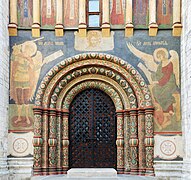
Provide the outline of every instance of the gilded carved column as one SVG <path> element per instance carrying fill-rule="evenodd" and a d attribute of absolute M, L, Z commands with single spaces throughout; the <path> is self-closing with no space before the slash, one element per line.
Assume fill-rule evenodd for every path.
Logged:
<path fill-rule="evenodd" d="M 49 130 L 48 122 L 49 118 L 48 111 L 47 109 L 43 109 L 42 114 L 42 136 L 43 140 L 42 153 L 42 171 L 43 175 L 48 175 L 48 157 L 47 159 L 48 155 L 48 128 Z"/>
<path fill-rule="evenodd" d="M 54 174 L 56 173 L 57 161 L 57 153 L 56 149 L 57 145 L 57 132 L 56 111 L 55 109 L 50 109 L 49 114 L 49 137 L 48 141 L 49 149 L 49 174 Z"/>
<path fill-rule="evenodd" d="M 130 135 L 129 137 L 130 129 L 130 118 L 129 111 L 126 110 L 124 113 L 124 168 L 125 174 L 130 174 L 130 160 L 131 162 L 130 155 L 130 150 L 129 143 Z"/>
<path fill-rule="evenodd" d="M 62 143 L 61 141 L 62 137 L 61 139 L 62 127 L 61 129 L 62 125 L 61 127 L 62 117 L 62 111 L 60 110 L 58 111 L 57 112 L 57 136 L 56 134 L 57 138 L 57 170 L 58 174 L 61 174 L 62 172 L 62 160 L 61 149 Z"/>
<path fill-rule="evenodd" d="M 124 171 L 124 124 L 123 115 L 123 111 L 119 111 L 115 112 L 117 113 L 117 138 L 116 142 L 117 148 L 117 172 L 119 173 L 123 173 Z"/>
<path fill-rule="evenodd" d="M 132 0 L 126 0 L 126 20 L 125 33 L 125 37 L 129 37 L 133 35 L 133 29 L 134 31 L 133 27 L 134 29 L 133 23 L 133 19 L 132 21 L 133 15 L 133 5 Z"/>
<path fill-rule="evenodd" d="M 18 24 L 17 13 L 17 0 L 10 0 L 10 22 L 8 26 L 9 34 L 11 36 L 17 36 L 17 28 Z"/>
<path fill-rule="evenodd" d="M 32 33 L 32 37 L 40 37 L 40 0 L 33 0 L 33 18 Z"/>
<path fill-rule="evenodd" d="M 181 18 L 181 0 L 173 0 L 173 36 L 181 36 L 182 29 Z"/>
<path fill-rule="evenodd" d="M 78 26 L 79 32 L 79 36 L 82 37 L 86 37 L 87 30 L 86 15 L 86 0 L 79 0 L 79 28 Z"/>
<path fill-rule="evenodd" d="M 152 107 L 145 109 L 145 138 L 146 160 L 146 175 L 154 175 L 153 161 L 154 157 L 154 134 L 153 130 L 154 132 L 153 116 L 154 108 Z"/>
<path fill-rule="evenodd" d="M 41 169 L 42 165 L 42 147 L 43 143 L 42 134 L 42 109 L 39 107 L 34 107 L 34 136 L 33 140 L 34 152 L 34 169 L 33 171 L 34 175 L 42 175 Z"/>
<path fill-rule="evenodd" d="M 105 37 L 110 37 L 110 17 L 109 4 L 109 0 L 103 0 L 102 3 L 102 36 Z"/>
<path fill-rule="evenodd" d="M 157 15 L 156 6 L 156 0 L 149 0 L 149 36 L 156 36 L 158 31 L 158 26 L 156 22 L 156 13 Z"/>
<path fill-rule="evenodd" d="M 135 109 L 131 109 L 130 112 L 130 138 L 129 142 L 130 146 L 131 165 L 131 174 L 133 175 L 137 174 L 138 168 L 138 143 L 139 145 L 138 138 L 138 129 L 137 114 L 137 110 Z"/>
<path fill-rule="evenodd" d="M 63 27 L 64 29 L 63 20 L 63 0 L 57 0 L 56 13 L 56 19 L 55 34 L 57 36 L 63 36 L 64 34 L 64 32 Z"/>
<path fill-rule="evenodd" d="M 145 113 L 144 109 L 139 109 L 138 114 L 138 135 L 139 145 L 138 149 L 139 159 L 139 175 L 144 175 L 145 173 L 145 167 L 146 169 L 145 160 L 146 156 L 145 151 L 144 139 L 145 135 Z"/>
<path fill-rule="evenodd" d="M 63 110 L 62 125 L 62 168 L 65 173 L 66 173 L 69 168 L 69 143 L 68 128 L 68 123 L 69 111 L 67 110 Z"/>

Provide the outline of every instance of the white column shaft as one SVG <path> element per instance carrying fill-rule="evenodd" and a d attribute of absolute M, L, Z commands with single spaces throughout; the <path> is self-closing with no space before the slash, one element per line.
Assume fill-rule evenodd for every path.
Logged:
<path fill-rule="evenodd" d="M 180 0 L 173 0 L 173 24 L 176 23 L 180 23 L 181 21 L 181 4 Z"/>
<path fill-rule="evenodd" d="M 109 15 L 110 17 L 109 10 L 109 0 L 103 0 L 102 3 L 102 23 L 109 23 L 109 18 L 110 20 Z"/>
<path fill-rule="evenodd" d="M 56 15 L 56 24 L 63 24 L 63 0 L 57 0 Z"/>
<path fill-rule="evenodd" d="M 156 23 L 156 0 L 149 0 L 149 24 Z"/>
<path fill-rule="evenodd" d="M 132 0 L 126 0 L 126 24 L 132 23 Z"/>
<path fill-rule="evenodd" d="M 40 0 L 33 0 L 33 23 L 37 23 L 40 24 Z"/>
<path fill-rule="evenodd" d="M 10 23 L 14 23 L 17 24 L 18 23 L 17 14 L 17 0 L 10 0 Z"/>

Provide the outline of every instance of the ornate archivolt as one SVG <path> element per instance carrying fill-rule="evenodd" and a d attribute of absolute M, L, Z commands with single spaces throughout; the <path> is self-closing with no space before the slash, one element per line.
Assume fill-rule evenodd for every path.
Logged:
<path fill-rule="evenodd" d="M 34 131 L 34 174 L 45 174 L 64 173 L 69 169 L 68 160 L 69 156 L 68 149 L 69 144 L 68 133 L 68 126 L 69 106 L 75 96 L 80 92 L 88 88 L 97 88 L 103 91 L 109 95 L 115 104 L 117 116 L 117 137 L 116 141 L 117 147 L 117 169 L 119 173 L 144 174 L 148 174 L 153 175 L 153 147 L 154 143 L 153 134 L 153 111 L 151 95 L 147 86 L 142 78 L 136 70 L 130 65 L 124 61 L 116 57 L 106 54 L 94 54 L 82 54 L 67 59 L 61 62 L 49 71 L 41 83 L 36 95 L 36 101 L 34 109 L 35 118 Z"/>
<path fill-rule="evenodd" d="M 60 95 L 58 98 L 58 103 L 56 107 L 58 107 L 55 109 L 69 109 L 69 106 L 75 95 L 76 95 L 81 91 L 77 91 L 77 87 L 81 90 L 89 88 L 97 88 L 104 91 L 104 92 L 110 96 L 114 103 L 116 110 L 120 110 L 125 108 L 124 107 L 129 107 L 129 103 L 127 99 L 128 99 L 125 93 L 120 87 L 117 83 L 113 82 L 109 82 L 107 78 L 103 79 L 104 78 L 97 75 L 94 75 L 93 77 L 90 75 L 86 75 L 81 78 L 77 78 L 70 83 L 66 86 L 64 88 L 60 94 Z M 120 92 L 124 92 L 124 94 L 120 94 Z M 125 106 L 123 107 L 124 104 Z M 125 100 L 126 98 L 126 102 Z"/>
<path fill-rule="evenodd" d="M 105 75 L 119 82 L 123 88 L 132 88 L 136 95 L 137 100 L 139 104 L 138 107 L 147 107 L 152 106 L 151 94 L 150 93 L 147 86 L 142 78 L 136 70 L 130 65 L 121 59 L 110 55 L 104 54 L 99 54 L 94 53 L 88 54 L 77 55 L 71 58 L 66 59 L 56 66 L 51 70 L 49 72 L 42 82 L 40 87 L 37 93 L 36 101 L 36 105 L 40 106 L 43 102 L 44 107 L 48 108 L 49 103 L 48 100 L 49 100 L 54 87 L 59 83 L 63 76 L 67 77 L 61 81 L 66 84 L 71 79 L 79 76 L 81 72 L 74 73 L 73 70 L 80 69 L 84 74 L 84 68 L 88 66 L 90 67 L 95 65 L 101 67 L 108 67 L 108 71 L 104 71 Z M 92 74 L 102 71 L 100 67 L 100 71 L 96 71 L 95 69 L 91 69 L 90 72 Z M 124 81 L 126 80 L 128 83 L 128 87 Z M 120 79 L 119 75 L 124 78 Z M 45 96 L 41 96 L 42 93 Z"/>

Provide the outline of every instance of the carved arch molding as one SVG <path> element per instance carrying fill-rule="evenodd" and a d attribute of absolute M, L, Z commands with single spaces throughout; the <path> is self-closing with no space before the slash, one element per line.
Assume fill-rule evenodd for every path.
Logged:
<path fill-rule="evenodd" d="M 154 175 L 153 162 L 154 147 L 153 126 L 153 113 L 154 111 L 150 92 L 144 80 L 137 71 L 130 64 L 119 58 L 108 54 L 92 53 L 87 53 L 74 56 L 64 60 L 52 68 L 43 79 L 39 87 L 36 95 L 34 111 L 35 118 L 34 123 L 34 137 L 33 141 L 34 149 L 34 175 L 61 174 L 66 173 L 69 168 L 68 162 L 69 150 L 68 123 L 69 109 L 70 104 L 75 96 L 82 91 L 88 88 L 96 88 L 101 90 L 108 94 L 114 103 L 116 109 L 117 119 L 117 137 L 116 141 L 117 149 L 117 169 L 118 173 L 136 174 L 143 175 Z"/>

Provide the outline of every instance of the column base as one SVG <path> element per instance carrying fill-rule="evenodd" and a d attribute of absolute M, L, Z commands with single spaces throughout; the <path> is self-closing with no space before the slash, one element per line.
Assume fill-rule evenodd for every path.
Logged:
<path fill-rule="evenodd" d="M 17 24 L 11 23 L 8 25 L 9 36 L 17 36 L 18 33 L 16 32 L 18 31 L 17 28 Z"/>
<path fill-rule="evenodd" d="M 138 169 L 131 169 L 130 175 L 138 175 Z"/>
<path fill-rule="evenodd" d="M 62 37 L 64 34 L 64 28 L 62 24 L 57 24 L 55 27 L 55 36 L 58 37 Z"/>
<path fill-rule="evenodd" d="M 125 32 L 125 37 L 129 37 L 133 36 L 134 31 L 134 27 L 133 24 L 129 24 L 131 23 L 127 24 L 126 23 Z"/>
<path fill-rule="evenodd" d="M 80 24 L 78 28 L 79 30 L 79 37 L 86 37 L 87 35 L 87 28 L 86 24 Z"/>
<path fill-rule="evenodd" d="M 124 174 L 124 168 L 117 168 L 117 174 Z"/>
<path fill-rule="evenodd" d="M 181 23 L 178 23 L 174 24 L 172 28 L 173 28 L 172 33 L 172 35 L 178 37 L 176 36 L 181 36 L 182 30 L 182 24 Z"/>
<path fill-rule="evenodd" d="M 40 25 L 36 23 L 35 22 L 32 26 L 32 37 L 40 37 Z"/>
<path fill-rule="evenodd" d="M 158 31 L 158 25 L 155 23 L 153 23 L 149 25 L 149 36 L 156 36 Z"/>
<path fill-rule="evenodd" d="M 110 37 L 111 36 L 110 29 L 110 25 L 107 23 L 103 24 L 102 25 L 102 37 Z"/>
<path fill-rule="evenodd" d="M 138 171 L 138 175 L 144 176 L 146 172 L 146 170 L 144 169 L 139 169 Z"/>

